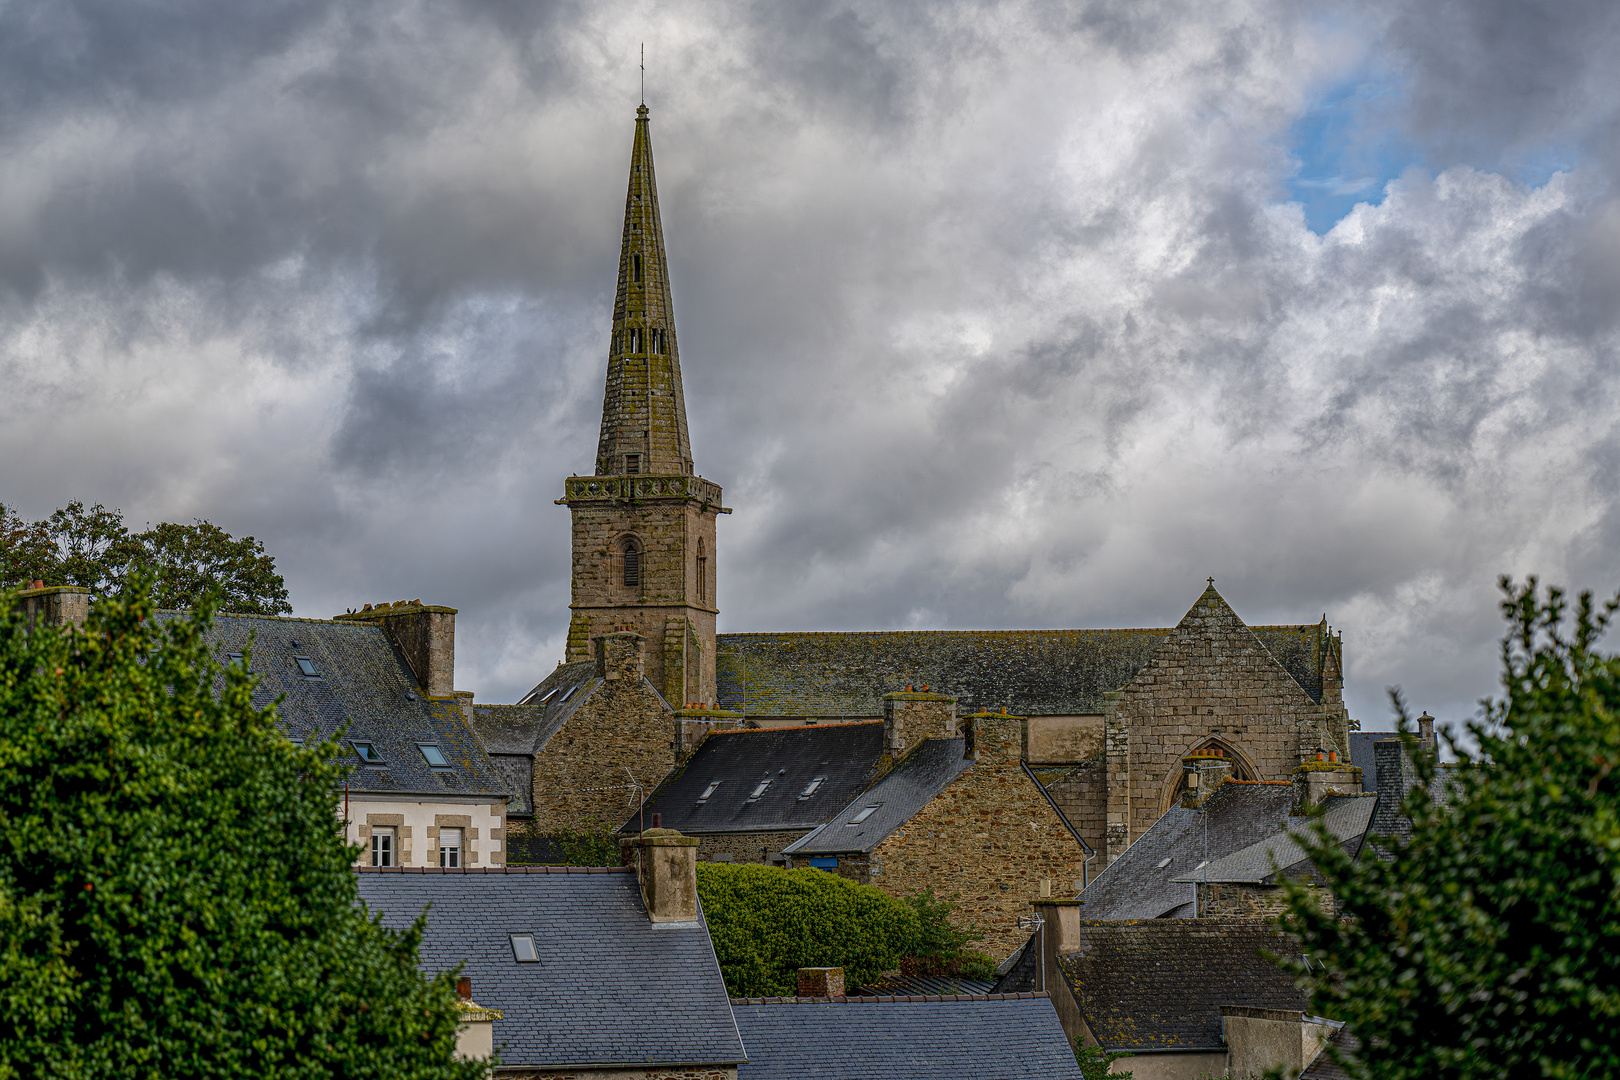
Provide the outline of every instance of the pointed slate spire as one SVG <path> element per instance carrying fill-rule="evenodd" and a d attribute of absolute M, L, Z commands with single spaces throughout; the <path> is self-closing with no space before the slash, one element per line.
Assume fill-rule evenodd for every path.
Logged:
<path fill-rule="evenodd" d="M 627 195 L 596 475 L 635 473 L 668 476 L 693 474 L 667 265 L 658 204 L 647 106 L 638 107 Z"/>

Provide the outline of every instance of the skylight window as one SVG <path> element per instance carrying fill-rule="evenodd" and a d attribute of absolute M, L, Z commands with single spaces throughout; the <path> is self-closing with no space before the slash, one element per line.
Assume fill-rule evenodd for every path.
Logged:
<path fill-rule="evenodd" d="M 227 654 L 227 659 L 228 663 L 242 663 L 244 655 L 242 652 L 231 652 Z"/>
<path fill-rule="evenodd" d="M 359 758 L 366 764 L 385 764 L 384 759 L 371 742 L 365 741 L 353 741 L 351 744 Z"/>
<path fill-rule="evenodd" d="M 824 782 L 826 777 L 814 777 L 800 794 L 798 799 L 805 799 L 813 795 Z"/>
<path fill-rule="evenodd" d="M 420 752 L 429 765 L 435 768 L 450 768 L 451 764 L 439 746 L 432 744 L 418 744 Z"/>
<path fill-rule="evenodd" d="M 1162 869 L 1168 866 L 1172 860 L 1169 856 L 1157 862 L 1156 867 L 1158 869 Z"/>
<path fill-rule="evenodd" d="M 767 779 L 761 781 L 753 790 L 747 800 L 749 802 L 757 801 L 768 788 L 771 784 L 773 780 Z"/>
<path fill-rule="evenodd" d="M 874 814 L 881 807 L 881 803 L 867 805 L 863 808 L 847 823 L 847 827 L 852 827 L 860 824 L 864 822 Z"/>
<path fill-rule="evenodd" d="M 702 794 L 698 797 L 697 801 L 701 803 L 709 799 L 721 785 L 723 781 L 714 781 L 707 785 Z"/>
<path fill-rule="evenodd" d="M 295 661 L 301 673 L 307 677 L 317 677 L 319 673 L 315 667 L 311 659 L 304 657 L 294 657 Z"/>
<path fill-rule="evenodd" d="M 510 934 L 510 941 L 515 960 L 519 962 L 538 962 L 539 960 L 533 936 L 532 934 Z"/>

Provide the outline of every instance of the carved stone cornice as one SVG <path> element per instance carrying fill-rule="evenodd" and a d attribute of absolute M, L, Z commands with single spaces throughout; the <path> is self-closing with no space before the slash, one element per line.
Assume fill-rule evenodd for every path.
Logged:
<path fill-rule="evenodd" d="M 722 490 L 720 485 L 700 477 L 691 475 L 621 475 L 617 476 L 571 476 L 566 479 L 564 498 L 556 500 L 558 504 L 572 507 L 606 503 L 639 502 L 698 502 L 718 513 L 732 513 L 722 505 Z"/>

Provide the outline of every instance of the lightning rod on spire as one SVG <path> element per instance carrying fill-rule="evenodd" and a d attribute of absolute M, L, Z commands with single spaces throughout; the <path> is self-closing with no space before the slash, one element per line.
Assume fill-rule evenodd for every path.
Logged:
<path fill-rule="evenodd" d="M 640 89 L 641 105 L 645 107 L 645 46 L 642 42 L 640 48 Z"/>

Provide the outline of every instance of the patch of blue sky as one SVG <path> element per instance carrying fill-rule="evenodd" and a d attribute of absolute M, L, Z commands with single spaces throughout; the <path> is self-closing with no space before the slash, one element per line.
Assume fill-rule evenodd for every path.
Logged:
<path fill-rule="evenodd" d="M 1401 133 L 1399 121 L 1404 103 L 1402 87 L 1393 78 L 1363 72 L 1331 86 L 1291 125 L 1288 150 L 1298 167 L 1288 181 L 1289 197 L 1303 206 L 1308 227 L 1320 236 L 1343 218 L 1359 202 L 1376 204 L 1382 200 L 1385 184 L 1413 164 L 1423 163 L 1420 147 Z"/>

